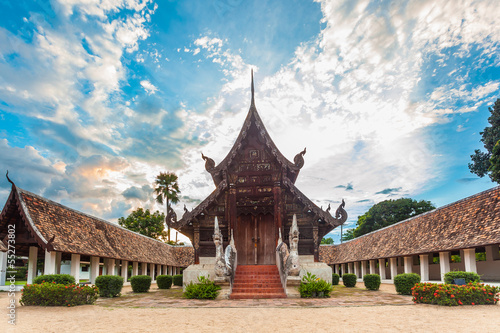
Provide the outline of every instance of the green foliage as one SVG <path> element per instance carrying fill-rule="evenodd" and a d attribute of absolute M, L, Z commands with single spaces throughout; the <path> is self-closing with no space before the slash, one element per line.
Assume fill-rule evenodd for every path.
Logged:
<path fill-rule="evenodd" d="M 41 275 L 37 277 L 33 280 L 33 284 L 41 284 L 45 282 L 58 284 L 69 285 L 75 284 L 76 282 L 74 277 L 68 274 L 48 274 L 46 275 Z"/>
<path fill-rule="evenodd" d="M 379 290 L 380 285 L 381 283 L 381 279 L 379 275 L 377 274 L 367 274 L 363 276 L 363 281 L 365 285 L 365 288 L 369 290 Z"/>
<path fill-rule="evenodd" d="M 414 303 L 434 304 L 451 306 L 466 305 L 478 305 L 497 304 L 499 297 L 500 287 L 495 287 L 475 282 L 471 282 L 466 285 L 461 286 L 446 284 L 424 283 L 418 283 L 411 289 Z"/>
<path fill-rule="evenodd" d="M 192 282 L 187 285 L 184 293 L 184 297 L 190 299 L 214 299 L 218 296 L 220 288 L 222 287 L 215 285 L 214 281 L 210 281 L 208 277 L 203 276 L 199 276 L 196 284 Z"/>
<path fill-rule="evenodd" d="M 18 280 L 26 280 L 27 276 L 27 272 L 28 268 L 26 267 L 16 267 L 14 270 L 16 271 L 15 275 L 15 279 Z"/>
<path fill-rule="evenodd" d="M 131 276 L 130 281 L 133 292 L 140 293 L 148 292 L 151 286 L 151 282 L 152 278 L 150 276 L 146 275 L 139 275 L 135 276 Z"/>
<path fill-rule="evenodd" d="M 334 242 L 332 238 L 330 237 L 326 238 L 322 238 L 321 243 L 322 244 L 330 245 L 335 243 Z"/>
<path fill-rule="evenodd" d="M 333 273 L 332 276 L 332 285 L 338 285 L 340 280 L 340 278 L 339 274 Z"/>
<path fill-rule="evenodd" d="M 95 284 L 99 289 L 99 295 L 102 297 L 115 297 L 119 296 L 123 287 L 124 280 L 123 277 L 114 275 L 101 275 L 96 278 Z"/>
<path fill-rule="evenodd" d="M 445 273 L 444 278 L 445 283 L 448 284 L 453 284 L 455 278 L 456 279 L 465 279 L 465 283 L 476 282 L 478 283 L 481 282 L 480 277 L 481 276 L 476 273 L 472 272 L 456 271 L 450 271 L 452 272 Z"/>
<path fill-rule="evenodd" d="M 42 306 L 73 306 L 87 304 L 94 304 L 98 296 L 98 288 L 95 286 L 77 286 L 73 284 L 68 285 L 44 282 L 46 283 L 26 285 L 23 289 L 23 291 L 19 304 L 27 306 L 31 305 Z"/>
<path fill-rule="evenodd" d="M 181 274 L 177 275 L 174 275 L 173 278 L 173 285 L 178 286 L 183 286 L 183 275 Z"/>
<path fill-rule="evenodd" d="M 418 201 L 408 198 L 403 198 L 395 200 L 386 200 L 378 203 L 371 207 L 365 214 L 358 217 L 357 226 L 352 233 L 355 238 L 371 232 L 391 225 L 404 220 L 418 215 L 436 208 L 430 203 L 432 202 L 423 200 Z"/>
<path fill-rule="evenodd" d="M 156 279 L 158 288 L 161 289 L 170 289 L 172 285 L 173 279 L 173 277 L 169 275 L 158 275 Z"/>
<path fill-rule="evenodd" d="M 352 228 L 344 231 L 342 237 L 341 236 L 342 241 L 346 241 L 351 240 L 355 238 L 354 233 L 355 229 L 353 228 Z"/>
<path fill-rule="evenodd" d="M 499 183 L 500 181 L 500 147 L 498 147 L 498 142 L 500 139 L 500 99 L 497 99 L 492 107 L 487 108 L 491 114 L 488 121 L 491 126 L 485 128 L 483 132 L 479 132 L 482 136 L 481 141 L 484 145 L 486 152 L 476 149 L 471 157 L 472 163 L 468 164 L 470 172 L 482 178 L 488 174 L 492 181 Z"/>
<path fill-rule="evenodd" d="M 413 288 L 415 284 L 420 282 L 420 275 L 419 275 L 415 273 L 402 273 L 404 274 L 399 274 L 394 277 L 394 283 L 396 290 L 397 294 L 409 295 L 413 294 L 412 293 L 412 288 Z"/>
<path fill-rule="evenodd" d="M 139 208 L 132 212 L 127 218 L 121 217 L 118 220 L 119 225 L 125 228 L 149 237 L 157 239 L 165 235 L 164 229 L 164 225 L 165 215 L 157 211 L 152 214 L 150 213 L 149 209 L 143 210 L 143 208 Z"/>
<path fill-rule="evenodd" d="M 355 274 L 345 273 L 347 274 L 343 274 L 342 279 L 343 279 L 343 283 L 345 286 L 346 287 L 355 287 L 357 282 L 357 277 Z"/>
<path fill-rule="evenodd" d="M 333 289 L 333 286 L 322 279 L 318 278 L 314 275 L 308 272 L 303 277 L 301 283 L 299 287 L 299 291 L 302 298 L 323 297 L 330 297 L 330 294 Z"/>
<path fill-rule="evenodd" d="M 157 196 L 156 200 L 159 204 L 163 204 L 164 200 L 166 202 L 167 220 L 169 220 L 170 203 L 175 204 L 179 202 L 179 198 L 180 190 L 177 183 L 178 177 L 174 173 L 166 172 L 160 172 L 155 181 L 156 186 L 154 190 Z M 167 222 L 168 227 L 167 236 L 167 240 L 170 241 L 170 227 Z"/>

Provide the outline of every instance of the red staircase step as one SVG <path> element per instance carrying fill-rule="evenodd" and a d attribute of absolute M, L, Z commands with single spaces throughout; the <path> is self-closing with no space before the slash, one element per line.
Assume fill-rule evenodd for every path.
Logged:
<path fill-rule="evenodd" d="M 281 281 L 277 267 L 274 265 L 241 265 L 237 267 L 233 284 L 232 292 L 230 296 L 231 299 L 251 299 L 274 298 L 287 298 L 281 284 Z"/>

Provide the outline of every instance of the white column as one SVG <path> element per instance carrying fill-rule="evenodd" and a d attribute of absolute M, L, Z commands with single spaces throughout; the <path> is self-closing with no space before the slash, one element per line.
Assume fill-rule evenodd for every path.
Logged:
<path fill-rule="evenodd" d="M 336 264 L 334 266 L 334 272 L 337 274 L 339 274 L 339 266 L 340 265 Z"/>
<path fill-rule="evenodd" d="M 1 252 L 0 250 L 0 286 L 5 286 L 7 273 L 7 252 Z"/>
<path fill-rule="evenodd" d="M 381 280 L 385 280 L 386 278 L 386 264 L 385 266 L 386 260 L 384 259 L 378 259 L 379 265 L 379 273 Z"/>
<path fill-rule="evenodd" d="M 405 256 L 404 259 L 404 272 L 407 273 L 412 273 L 413 257 L 411 256 Z"/>
<path fill-rule="evenodd" d="M 56 252 L 55 267 L 55 272 L 56 274 L 60 274 L 61 263 L 62 253 L 63 252 Z"/>
<path fill-rule="evenodd" d="M 347 266 L 344 262 L 342 265 L 341 263 L 342 271 L 342 275 L 347 273 Z"/>
<path fill-rule="evenodd" d="M 139 268 L 138 270 L 139 263 L 135 261 L 132 264 L 132 276 L 136 276 L 140 274 L 138 272 Z"/>
<path fill-rule="evenodd" d="M 163 273 L 164 275 L 168 275 L 168 267 L 169 266 L 165 265 L 163 267 Z"/>
<path fill-rule="evenodd" d="M 476 261 L 475 252 L 475 248 L 471 248 L 473 249 L 463 249 L 464 257 L 465 271 L 468 272 L 472 272 L 477 273 Z"/>
<path fill-rule="evenodd" d="M 367 273 L 367 261 L 361 261 L 361 278 L 363 278 Z"/>
<path fill-rule="evenodd" d="M 56 272 L 56 252 L 54 251 L 49 252 L 48 250 L 45 250 L 45 256 L 44 269 L 44 273 L 45 275 L 50 274 L 55 274 Z"/>
<path fill-rule="evenodd" d="M 486 251 L 486 260 L 489 261 L 499 260 L 500 259 L 499 246 L 498 244 L 494 245 L 488 246 L 485 247 Z"/>
<path fill-rule="evenodd" d="M 162 265 L 158 264 L 156 268 L 157 270 L 157 276 L 162 275 L 163 275 L 162 272 Z"/>
<path fill-rule="evenodd" d="M 128 261 L 122 260 L 121 263 L 121 276 L 123 277 L 124 281 L 124 283 L 127 282 L 128 276 Z"/>
<path fill-rule="evenodd" d="M 169 269 L 169 275 L 173 276 L 174 274 L 173 270 L 173 266 L 170 266 Z"/>
<path fill-rule="evenodd" d="M 422 282 L 427 281 L 429 281 L 429 255 L 427 254 L 422 254 L 418 257 L 420 257 L 420 272 L 421 280 Z"/>
<path fill-rule="evenodd" d="M 37 263 L 38 251 L 38 247 L 30 246 L 29 249 L 28 270 L 27 284 L 32 284 L 33 280 L 36 276 L 37 272 Z"/>
<path fill-rule="evenodd" d="M 376 274 L 376 260 L 370 260 L 369 263 L 370 270 L 370 274 Z"/>
<path fill-rule="evenodd" d="M 354 273 L 358 279 L 359 277 L 359 264 L 358 262 L 354 262 L 353 264 L 354 268 Z"/>
<path fill-rule="evenodd" d="M 141 275 L 147 275 L 147 263 L 143 263 L 145 262 L 141 263 Z"/>
<path fill-rule="evenodd" d="M 116 275 L 115 272 L 115 259 L 109 259 L 108 257 L 107 264 L 107 275 Z"/>
<path fill-rule="evenodd" d="M 392 280 L 394 280 L 395 276 L 398 275 L 397 272 L 397 258 L 389 258 L 390 265 L 391 279 Z"/>
<path fill-rule="evenodd" d="M 154 280 L 155 282 L 155 264 L 151 263 L 150 264 L 150 270 L 149 274 L 153 282 Z"/>
<path fill-rule="evenodd" d="M 347 266 L 348 270 L 348 273 L 351 274 L 352 274 L 354 270 L 353 269 L 353 263 L 351 262 L 349 263 L 348 264 L 348 268 Z"/>
<path fill-rule="evenodd" d="M 95 284 L 95 281 L 96 279 L 99 275 L 100 258 L 99 257 L 91 256 L 90 261 L 90 270 L 89 274 L 90 279 L 90 283 Z"/>
<path fill-rule="evenodd" d="M 78 254 L 72 254 L 71 257 L 71 274 L 75 279 L 76 284 L 78 284 L 80 279 L 80 255 Z"/>
<path fill-rule="evenodd" d="M 450 253 L 448 252 L 439 252 L 440 266 L 441 281 L 444 282 L 444 275 L 448 272 L 450 271 Z"/>

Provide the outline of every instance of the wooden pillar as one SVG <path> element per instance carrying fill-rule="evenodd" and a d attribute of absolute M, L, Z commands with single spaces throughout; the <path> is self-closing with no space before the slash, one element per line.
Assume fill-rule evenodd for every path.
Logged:
<path fill-rule="evenodd" d="M 379 273 L 381 280 L 385 280 L 386 278 L 386 259 L 378 259 L 379 265 Z"/>
<path fill-rule="evenodd" d="M 279 229 L 282 228 L 282 207 L 283 205 L 281 191 L 280 182 L 278 181 L 279 182 L 275 182 L 273 189 L 274 201 L 274 214 L 275 236 L 275 245 L 278 245 Z"/>
<path fill-rule="evenodd" d="M 231 183 L 230 185 L 229 183 L 229 201 L 228 205 L 229 217 L 229 222 L 228 220 L 229 228 L 230 230 L 235 228 L 236 223 L 237 219 L 236 197 L 236 190 L 235 185 Z"/>
<path fill-rule="evenodd" d="M 199 264 L 199 243 L 200 239 L 199 222 L 194 222 L 194 226 L 193 224 L 194 230 L 193 244 L 194 252 L 194 262 L 195 264 Z M 209 216 L 205 217 L 208 218 L 208 217 Z"/>
<path fill-rule="evenodd" d="M 420 272 L 421 280 L 422 282 L 427 281 L 429 281 L 429 255 L 427 254 L 421 254 L 420 257 Z"/>
<path fill-rule="evenodd" d="M 33 283 L 33 279 L 36 277 L 37 273 L 37 267 L 38 251 L 38 247 L 36 246 L 31 246 L 30 245 L 29 250 L 28 269 L 27 284 L 31 284 Z"/>
<path fill-rule="evenodd" d="M 314 260 L 315 262 L 319 262 L 319 244 L 320 242 L 318 232 L 318 226 L 316 225 L 314 225 L 312 229 L 313 233 L 314 252 Z"/>

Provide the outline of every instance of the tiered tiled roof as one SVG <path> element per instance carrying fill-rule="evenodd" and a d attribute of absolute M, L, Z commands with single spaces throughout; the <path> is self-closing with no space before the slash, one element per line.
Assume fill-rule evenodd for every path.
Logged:
<path fill-rule="evenodd" d="M 151 238 L 136 233 L 109 222 L 72 209 L 19 188 L 13 185 L 12 192 L 0 218 L 0 228 L 1 234 L 7 233 L 7 222 L 13 220 L 12 214 L 20 216 L 34 241 L 43 249 L 85 255 L 174 266 L 185 267 L 193 263 L 193 247 L 172 246 Z"/>
<path fill-rule="evenodd" d="M 320 260 L 328 264 L 337 264 L 365 260 L 422 254 L 433 252 L 447 251 L 491 245 L 500 243 L 500 187 L 496 187 L 434 210 L 403 221 L 393 225 L 365 235 L 339 245 L 329 246 L 320 246 Z"/>

